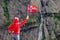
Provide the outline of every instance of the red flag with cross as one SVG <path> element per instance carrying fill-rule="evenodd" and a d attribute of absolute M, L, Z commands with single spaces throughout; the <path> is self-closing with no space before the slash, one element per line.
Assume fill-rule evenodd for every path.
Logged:
<path fill-rule="evenodd" d="M 34 13 L 37 12 L 37 6 L 35 5 L 28 5 L 28 10 L 27 10 L 30 14 L 30 12 Z"/>

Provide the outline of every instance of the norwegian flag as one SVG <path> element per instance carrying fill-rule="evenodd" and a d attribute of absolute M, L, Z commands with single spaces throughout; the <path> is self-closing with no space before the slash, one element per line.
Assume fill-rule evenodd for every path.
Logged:
<path fill-rule="evenodd" d="M 37 12 L 37 6 L 35 5 L 28 5 L 28 10 L 26 11 L 30 12 L 34 12 L 33 13 Z"/>

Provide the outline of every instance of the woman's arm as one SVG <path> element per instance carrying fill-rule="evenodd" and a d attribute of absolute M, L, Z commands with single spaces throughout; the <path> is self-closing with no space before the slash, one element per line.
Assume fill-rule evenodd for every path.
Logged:
<path fill-rule="evenodd" d="M 28 14 L 27 16 L 23 21 L 18 24 L 21 26 L 22 26 L 26 23 L 29 18 Z"/>

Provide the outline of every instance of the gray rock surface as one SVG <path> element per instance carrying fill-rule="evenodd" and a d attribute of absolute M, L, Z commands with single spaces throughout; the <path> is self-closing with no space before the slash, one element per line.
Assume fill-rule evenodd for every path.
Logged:
<path fill-rule="evenodd" d="M 6 18 L 5 18 L 2 6 L 0 4 L 0 26 L 3 26 L 6 21 Z"/>

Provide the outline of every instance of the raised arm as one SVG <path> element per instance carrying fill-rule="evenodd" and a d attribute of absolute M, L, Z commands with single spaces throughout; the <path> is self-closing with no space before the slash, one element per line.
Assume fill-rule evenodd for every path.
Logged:
<path fill-rule="evenodd" d="M 28 14 L 27 16 L 22 22 L 21 21 L 19 25 L 22 26 L 26 23 L 29 18 Z"/>

